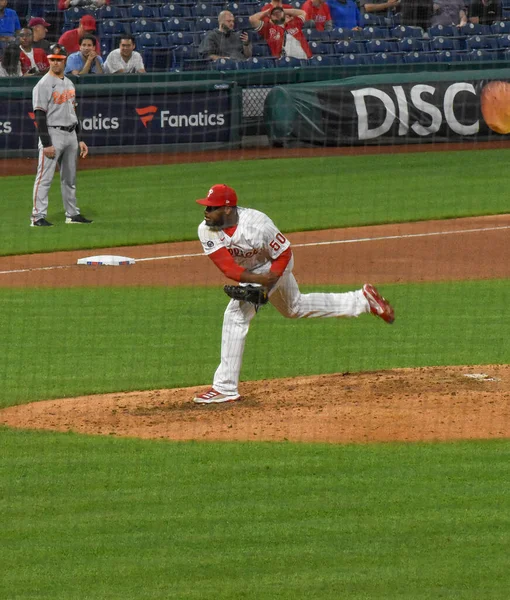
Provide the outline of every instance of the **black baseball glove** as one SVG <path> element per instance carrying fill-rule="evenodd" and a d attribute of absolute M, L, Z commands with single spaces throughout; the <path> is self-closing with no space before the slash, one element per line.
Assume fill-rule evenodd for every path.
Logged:
<path fill-rule="evenodd" d="M 268 292 L 266 288 L 249 284 L 244 286 L 226 285 L 224 287 L 225 293 L 231 298 L 237 300 L 253 303 L 257 308 L 262 305 L 266 304 L 268 301 Z"/>

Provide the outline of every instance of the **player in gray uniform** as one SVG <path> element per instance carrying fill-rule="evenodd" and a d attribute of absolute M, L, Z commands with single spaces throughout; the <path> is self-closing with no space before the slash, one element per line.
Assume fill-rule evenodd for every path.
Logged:
<path fill-rule="evenodd" d="M 33 107 L 39 135 L 39 159 L 36 179 L 34 184 L 31 226 L 48 227 L 53 225 L 46 219 L 48 204 L 48 195 L 57 164 L 60 169 L 61 190 L 67 224 L 85 224 L 93 222 L 80 214 L 76 199 L 76 164 L 79 150 L 80 157 L 85 158 L 88 153 L 87 145 L 79 139 L 80 128 L 75 108 L 75 89 L 73 83 L 64 76 L 64 71 L 67 52 L 63 46 L 53 44 L 48 55 L 50 70 L 37 84 L 33 90 Z"/>

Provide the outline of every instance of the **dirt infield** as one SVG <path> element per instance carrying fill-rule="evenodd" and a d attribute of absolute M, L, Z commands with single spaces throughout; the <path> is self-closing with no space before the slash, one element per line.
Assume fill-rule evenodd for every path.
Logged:
<path fill-rule="evenodd" d="M 344 442 L 439 440 L 502 437 L 510 437 L 510 367 L 485 365 L 476 367 L 405 369 L 373 373 L 346 374 L 241 383 L 243 399 L 236 403 L 220 406 L 195 406 L 191 401 L 192 395 L 203 388 L 121 393 L 35 403 L 6 409 L 0 412 L 0 424 L 18 427 L 98 434 L 181 440 L 277 440 Z M 389 283 L 504 278 L 510 278 L 510 215 L 298 233 L 290 235 L 296 258 L 296 276 L 301 284 L 341 283 L 354 284 L 369 281 L 379 284 Z M 68 286 L 183 285 L 221 285 L 225 280 L 203 254 L 198 242 L 0 258 L 0 286 L 47 287 Z M 81 256 L 113 253 L 143 260 L 132 266 L 116 267 L 77 266 L 76 262 Z M 395 326 L 399 323 L 397 305 Z M 377 321 L 373 326 L 387 326 Z"/>

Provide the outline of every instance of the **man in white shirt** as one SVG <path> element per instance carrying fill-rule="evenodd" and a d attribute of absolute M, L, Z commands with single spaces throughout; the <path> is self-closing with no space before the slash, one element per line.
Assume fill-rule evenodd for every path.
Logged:
<path fill-rule="evenodd" d="M 120 39 L 119 48 L 112 51 L 108 56 L 105 62 L 105 72 L 110 74 L 121 73 L 144 73 L 146 72 L 141 54 L 135 50 L 135 38 L 131 35 L 125 35 Z"/>

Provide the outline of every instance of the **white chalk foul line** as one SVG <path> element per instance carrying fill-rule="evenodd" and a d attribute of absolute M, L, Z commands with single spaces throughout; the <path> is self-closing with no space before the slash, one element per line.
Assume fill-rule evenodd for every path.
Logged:
<path fill-rule="evenodd" d="M 500 226 L 462 230 L 434 232 L 373 237 L 326 241 L 297 244 L 292 244 L 292 247 L 306 247 L 330 245 L 360 243 L 389 240 L 426 237 L 452 235 L 504 230 L 510 229 L 510 226 Z M 77 265 L 61 265 L 59 266 L 52 266 L 0 271 L 0 275 L 52 270 L 70 268 Z M 182 258 L 205 257 L 204 253 L 191 253 L 189 254 L 182 254 L 134 259 L 138 262 L 179 259 Z"/>

